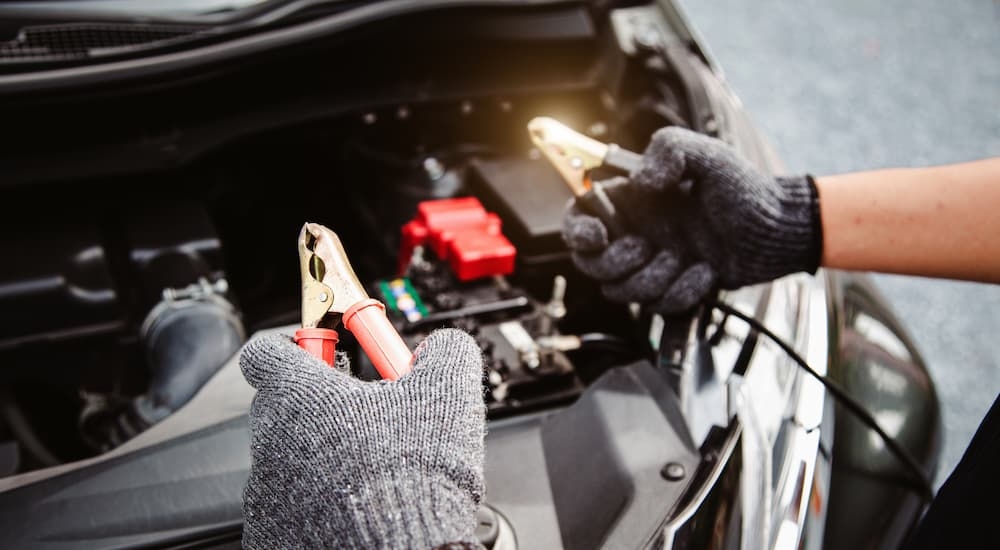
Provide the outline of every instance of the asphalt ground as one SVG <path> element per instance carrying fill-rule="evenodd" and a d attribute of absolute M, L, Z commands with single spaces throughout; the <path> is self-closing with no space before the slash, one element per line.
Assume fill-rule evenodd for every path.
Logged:
<path fill-rule="evenodd" d="M 1000 3 L 996 0 L 880 0 L 681 0 L 682 5 L 756 123 L 782 156 L 790 172 L 818 175 L 890 167 L 914 167 L 965 161 L 1000 155 Z M 943 407 L 944 443 L 937 479 L 939 485 L 954 468 L 983 417 L 1000 390 L 1000 286 L 877 274 L 874 280 L 914 338 L 932 373 Z"/>

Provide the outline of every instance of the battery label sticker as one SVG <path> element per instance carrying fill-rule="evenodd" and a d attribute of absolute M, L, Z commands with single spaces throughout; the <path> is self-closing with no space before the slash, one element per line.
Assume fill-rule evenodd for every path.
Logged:
<path fill-rule="evenodd" d="M 379 282 L 379 286 L 389 309 L 401 312 L 409 322 L 417 322 L 428 314 L 427 310 L 415 289 L 407 278 L 398 278 L 388 281 Z"/>

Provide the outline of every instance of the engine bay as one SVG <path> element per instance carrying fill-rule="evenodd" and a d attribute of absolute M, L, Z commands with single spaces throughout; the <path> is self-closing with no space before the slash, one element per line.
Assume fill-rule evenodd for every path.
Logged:
<path fill-rule="evenodd" d="M 7 176 L 3 184 L 0 301 L 0 477 L 84 458 L 116 447 L 176 410 L 256 331 L 299 321 L 300 294 L 294 239 L 303 221 L 316 221 L 336 231 L 369 294 L 385 303 L 392 322 L 411 348 L 437 327 L 454 326 L 472 333 L 484 354 L 487 410 L 493 420 L 568 403 L 608 368 L 655 357 L 648 315 L 604 300 L 597 285 L 577 273 L 559 235 L 562 213 L 573 195 L 530 141 L 525 124 L 536 115 L 554 116 L 595 138 L 640 151 L 654 129 L 674 123 L 717 134 L 718 123 L 704 116 L 706 99 L 686 85 L 684 75 L 700 60 L 643 7 L 619 10 L 644 16 L 601 19 L 582 6 L 567 5 L 469 15 L 447 11 L 380 23 L 296 50 L 160 82 L 8 102 L 2 109 L 18 139 L 5 138 Z M 355 374 L 372 380 L 377 374 L 346 330 L 337 348 L 349 352 Z M 657 44 L 649 44 L 648 29 L 663 33 Z M 427 30 L 454 29 L 447 37 Z"/>
<path fill-rule="evenodd" d="M 638 153 L 659 127 L 678 126 L 721 139 L 765 173 L 780 173 L 782 163 L 755 128 L 678 5 L 666 0 L 370 0 L 360 1 L 239 2 L 217 12 L 197 2 L 165 17 L 171 6 L 101 3 L 95 12 L 16 4 L 0 9 L 0 158 L 0 529 L 15 547 L 160 548 L 239 548 L 252 442 L 246 415 L 256 393 L 240 371 L 239 349 L 253 335 L 335 328 L 354 376 L 373 381 L 386 371 L 348 329 L 348 311 L 312 305 L 322 316 L 307 316 L 306 272 L 322 284 L 324 263 L 303 262 L 305 227 L 320 226 L 335 238 L 356 274 L 352 297 L 386 317 L 400 337 L 394 358 L 406 357 L 434 329 L 454 326 L 472 335 L 484 357 L 483 392 L 488 418 L 484 471 L 487 493 L 477 515 L 477 536 L 487 548 L 692 547 L 735 546 L 761 535 L 802 547 L 840 536 L 894 547 L 922 510 L 917 495 L 870 426 L 826 397 L 823 375 L 856 394 L 874 415 L 906 419 L 891 433 L 933 468 L 940 422 L 933 383 L 906 334 L 865 278 L 827 272 L 724 292 L 692 311 L 665 318 L 606 300 L 597 284 L 577 272 L 560 234 L 568 201 L 601 187 L 572 184 L 529 124 L 547 116 L 600 143 L 614 172 L 587 169 L 591 184 L 629 171 L 607 157 L 611 144 Z M 883 522 L 860 527 L 858 509 Z"/>

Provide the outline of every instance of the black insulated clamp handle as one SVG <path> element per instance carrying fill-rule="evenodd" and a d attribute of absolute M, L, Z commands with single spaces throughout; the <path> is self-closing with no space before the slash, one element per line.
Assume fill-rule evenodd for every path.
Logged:
<path fill-rule="evenodd" d="M 605 226 L 608 234 L 609 242 L 626 235 L 626 228 L 618 215 L 618 210 L 605 191 L 604 182 L 594 182 L 590 190 L 578 198 L 578 202 L 586 212 L 599 218 Z"/>
<path fill-rule="evenodd" d="M 640 167 L 642 162 L 642 155 L 621 147 L 615 144 L 609 144 L 604 159 L 604 165 L 612 167 L 629 175 Z"/>

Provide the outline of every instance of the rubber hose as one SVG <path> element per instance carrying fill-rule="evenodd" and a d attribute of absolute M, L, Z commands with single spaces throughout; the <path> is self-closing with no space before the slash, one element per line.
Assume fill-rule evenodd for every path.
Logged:
<path fill-rule="evenodd" d="M 145 328 L 143 337 L 151 378 L 149 391 L 135 400 L 135 412 L 146 422 L 152 424 L 161 420 L 188 402 L 197 392 L 240 348 L 246 339 L 244 328 L 233 306 L 219 295 L 208 298 L 174 302 L 160 312 Z"/>

